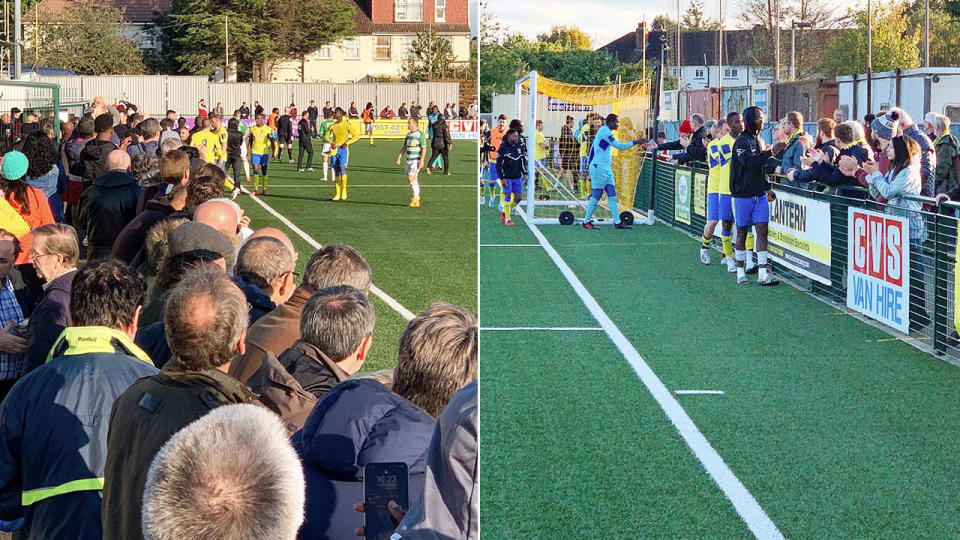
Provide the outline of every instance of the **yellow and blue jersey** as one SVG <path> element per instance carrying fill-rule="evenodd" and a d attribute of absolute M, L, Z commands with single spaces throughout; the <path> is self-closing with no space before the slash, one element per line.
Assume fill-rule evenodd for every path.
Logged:
<path fill-rule="evenodd" d="M 266 125 L 261 126 L 253 125 L 248 129 L 252 139 L 252 144 L 250 150 L 250 154 L 270 154 L 270 140 L 274 135 L 274 129 Z"/>
<path fill-rule="evenodd" d="M 360 135 L 358 131 L 345 118 L 328 129 L 325 138 L 326 141 L 338 147 L 352 144 L 358 140 Z"/>
<path fill-rule="evenodd" d="M 719 139 L 710 142 L 707 148 L 707 153 L 709 168 L 709 172 L 707 193 L 718 193 L 728 195 L 730 194 L 730 187 L 729 183 L 730 173 L 730 166 L 733 150 L 734 138 L 728 133 Z"/>

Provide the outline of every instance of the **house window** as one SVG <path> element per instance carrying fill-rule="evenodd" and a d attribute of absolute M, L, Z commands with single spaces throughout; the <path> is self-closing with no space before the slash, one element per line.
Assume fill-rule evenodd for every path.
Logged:
<path fill-rule="evenodd" d="M 396 0 L 395 5 L 395 22 L 422 22 L 423 0 Z"/>
<path fill-rule="evenodd" d="M 331 59 L 331 49 L 330 45 L 323 45 L 315 54 L 315 58 L 321 60 L 327 60 Z"/>
<path fill-rule="evenodd" d="M 724 78 L 729 79 L 733 79 L 738 78 L 738 69 L 736 68 L 725 68 L 724 71 Z"/>
<path fill-rule="evenodd" d="M 698 68 L 696 69 L 695 70 L 695 78 L 701 79 L 704 78 L 704 70 L 699 68 Z"/>
<path fill-rule="evenodd" d="M 670 69 L 671 71 L 671 75 L 675 77 L 678 75 L 678 68 L 676 67 L 671 67 Z"/>
<path fill-rule="evenodd" d="M 374 56 L 374 60 L 389 61 L 391 58 L 391 36 L 374 36 L 375 43 Z"/>
<path fill-rule="evenodd" d="M 435 0 L 435 22 L 445 22 L 445 14 L 446 0 Z"/>
<path fill-rule="evenodd" d="M 355 37 L 351 37 L 343 40 L 342 48 L 344 52 L 344 59 L 360 59 L 359 50 L 359 38 Z"/>
<path fill-rule="evenodd" d="M 403 45 L 402 54 L 404 58 L 410 55 L 413 49 L 413 45 L 415 40 L 417 36 L 409 35 L 407 36 L 403 36 Z"/>

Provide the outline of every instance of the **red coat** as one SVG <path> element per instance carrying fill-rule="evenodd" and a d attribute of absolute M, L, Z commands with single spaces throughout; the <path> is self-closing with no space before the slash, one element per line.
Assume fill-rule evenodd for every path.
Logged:
<path fill-rule="evenodd" d="M 8 200 L 13 208 L 19 212 L 32 230 L 43 225 L 54 223 L 55 221 L 47 199 L 42 190 L 27 185 L 27 199 L 30 210 L 30 214 L 24 214 L 21 210 L 21 205 L 11 197 Z M 33 236 L 31 231 L 19 238 L 21 250 L 16 259 L 15 264 L 24 264 L 29 262 L 29 253 L 32 246 L 32 242 Z"/>

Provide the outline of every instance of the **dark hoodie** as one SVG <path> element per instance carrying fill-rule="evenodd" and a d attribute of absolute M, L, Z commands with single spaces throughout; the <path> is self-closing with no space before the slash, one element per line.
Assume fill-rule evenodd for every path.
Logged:
<path fill-rule="evenodd" d="M 249 313 L 250 317 L 249 323 L 251 325 L 263 316 L 273 310 L 276 306 L 267 293 L 263 292 L 260 288 L 238 276 L 234 276 L 233 281 L 243 292 L 250 307 Z"/>
<path fill-rule="evenodd" d="M 353 504 L 363 500 L 363 466 L 368 463 L 401 462 L 407 464 L 409 477 L 409 504 L 420 499 L 423 490 L 427 451 L 437 422 L 424 411 L 378 382 L 368 379 L 350 379 L 331 389 L 312 411 L 303 429 L 294 434 L 290 441 L 303 461 L 306 484 L 306 518 L 298 537 L 304 539 L 340 539 L 349 537 L 349 532 L 363 525 L 363 515 L 353 510 Z"/>
<path fill-rule="evenodd" d="M 770 150 L 762 150 L 758 133 L 762 127 L 761 109 L 757 107 L 749 107 L 743 112 L 744 131 L 736 140 L 734 144 L 730 178 L 731 196 L 740 198 L 757 197 L 765 194 L 769 187 L 764 171 L 764 166 L 772 155 Z"/>
<path fill-rule="evenodd" d="M 110 152 L 118 148 L 113 142 L 107 141 L 101 141 L 95 138 L 88 141 L 80 152 L 78 170 L 71 169 L 71 173 L 82 177 L 83 181 L 84 189 L 93 183 L 95 179 L 102 175 L 105 171 L 107 156 Z"/>
<path fill-rule="evenodd" d="M 509 143 L 510 130 L 504 137 L 498 152 L 496 165 L 499 178 L 508 179 L 514 179 L 523 178 L 527 172 L 526 163 L 527 159 L 525 146 L 520 143 L 521 139 L 515 144 Z"/>

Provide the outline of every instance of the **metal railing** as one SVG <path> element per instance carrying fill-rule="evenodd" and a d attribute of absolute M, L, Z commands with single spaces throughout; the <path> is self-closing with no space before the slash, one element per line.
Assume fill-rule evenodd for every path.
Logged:
<path fill-rule="evenodd" d="M 922 217 L 926 234 L 922 241 L 911 241 L 909 299 L 911 316 L 908 332 L 902 333 L 889 326 L 878 323 L 886 330 L 903 337 L 911 343 L 960 366 L 960 350 L 954 325 L 954 288 L 960 204 L 944 200 L 939 206 L 932 197 L 904 196 L 923 205 L 923 210 L 914 212 Z M 851 313 L 847 306 L 849 234 L 848 227 L 848 207 L 887 214 L 904 213 L 903 209 L 867 198 L 867 189 L 860 187 L 844 186 L 847 196 L 816 190 L 802 189 L 777 182 L 780 177 L 771 175 L 771 185 L 776 191 L 826 203 L 830 205 L 830 253 L 829 284 L 821 283 L 777 262 L 772 263 L 777 275 L 805 291 Z M 694 181 L 687 184 L 691 206 L 688 223 L 677 217 L 676 170 L 707 174 L 706 167 L 675 165 L 647 157 L 641 170 L 634 201 L 635 209 L 642 212 L 653 211 L 657 220 L 699 239 L 706 225 L 706 217 L 696 210 L 696 201 L 706 200 L 706 193 L 699 194 L 696 190 L 706 190 L 706 184 Z M 720 236 L 714 235 L 714 247 L 720 247 Z"/>

